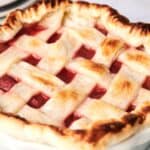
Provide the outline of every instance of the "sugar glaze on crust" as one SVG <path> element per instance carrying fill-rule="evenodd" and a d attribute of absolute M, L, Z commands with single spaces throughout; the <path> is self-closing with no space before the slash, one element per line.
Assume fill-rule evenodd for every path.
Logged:
<path fill-rule="evenodd" d="M 94 124 L 90 129 L 84 130 L 72 130 L 65 128 L 61 128 L 50 125 L 37 124 L 29 122 L 19 117 L 17 117 L 12 114 L 0 113 L 0 131 L 7 133 L 21 139 L 36 142 L 45 143 L 54 146 L 59 148 L 57 149 L 88 150 L 105 150 L 108 145 L 115 144 L 123 140 L 150 125 L 150 115 L 149 117 L 150 109 L 150 103 L 145 103 L 135 110 L 135 111 L 115 120 L 112 120 L 104 122 L 99 121 Z M 113 34 L 119 37 L 125 41 L 130 45 L 137 47 L 144 46 L 146 52 L 150 54 L 150 25 L 142 23 L 133 23 L 129 22 L 129 20 L 122 16 L 115 10 L 105 5 L 90 4 L 86 2 L 72 2 L 63 0 L 52 0 L 51 2 L 47 1 L 43 1 L 38 3 L 31 7 L 23 11 L 19 10 L 11 13 L 0 28 L 0 39 L 1 43 L 8 41 L 14 37 L 25 24 L 29 24 L 34 23 L 39 21 L 48 13 L 61 9 L 67 10 L 67 13 L 76 14 L 82 7 L 83 13 L 81 10 L 81 13 L 91 16 L 91 18 L 99 18 L 99 22 L 107 29 L 109 33 Z"/>

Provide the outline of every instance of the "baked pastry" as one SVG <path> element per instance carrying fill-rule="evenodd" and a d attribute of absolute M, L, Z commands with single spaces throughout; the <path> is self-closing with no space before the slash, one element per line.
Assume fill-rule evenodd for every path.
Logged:
<path fill-rule="evenodd" d="M 0 131 L 20 139 L 49 144 L 62 150 L 70 149 L 73 150 L 105 150 L 107 147 L 124 140 L 143 129 L 149 127 L 150 123 L 150 70 L 150 25 L 142 23 L 130 23 L 129 20 L 122 16 L 115 10 L 105 5 L 91 4 L 86 2 L 54 1 L 44 1 L 40 2 L 30 8 L 22 11 L 18 10 L 10 14 L 0 28 L 0 93 Z"/>

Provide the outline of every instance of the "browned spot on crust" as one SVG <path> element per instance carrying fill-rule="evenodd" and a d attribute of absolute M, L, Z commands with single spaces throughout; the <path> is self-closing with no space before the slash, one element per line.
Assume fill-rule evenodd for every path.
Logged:
<path fill-rule="evenodd" d="M 36 80 L 41 83 L 47 86 L 50 85 L 53 89 L 55 86 L 55 84 L 49 79 L 51 78 L 44 78 L 40 76 L 33 73 L 31 73 L 31 77 L 32 76 L 34 80 Z"/>
<path fill-rule="evenodd" d="M 63 136 L 73 136 L 79 140 L 83 140 L 84 136 L 85 138 L 87 134 L 87 131 L 85 130 L 69 130 L 66 128 L 62 128 L 50 125 L 49 127 L 51 128 L 57 133 Z"/>
<path fill-rule="evenodd" d="M 95 63 L 89 60 L 83 60 L 81 63 L 81 65 L 90 70 L 100 74 L 105 74 L 107 71 L 108 73 L 108 71 L 104 65 Z"/>
<path fill-rule="evenodd" d="M 129 81 L 124 81 L 121 86 L 123 87 L 121 88 L 130 89 L 132 85 L 131 84 Z"/>
<path fill-rule="evenodd" d="M 103 55 L 107 57 L 111 56 L 113 53 L 114 55 L 119 52 L 119 49 L 120 51 L 123 46 L 123 42 L 120 41 L 116 39 L 107 38 L 101 43 L 102 53 Z"/>
<path fill-rule="evenodd" d="M 124 25 L 128 25 L 126 26 L 130 25 L 130 20 L 129 22 L 128 18 L 124 17 L 126 16 L 120 15 L 118 11 L 109 7 L 110 6 L 105 5 L 105 8 L 106 6 L 110 14 L 110 19 L 111 19 L 116 22 L 118 23 L 122 23 Z M 118 14 L 119 14 L 119 15 L 118 16 Z"/>
<path fill-rule="evenodd" d="M 120 93 L 128 94 L 132 93 L 133 89 L 133 85 L 132 84 L 129 80 L 125 80 L 124 77 L 122 80 L 120 77 L 120 79 L 116 81 L 115 86 L 113 91 L 115 95 L 120 95 Z"/>
<path fill-rule="evenodd" d="M 96 143 L 96 142 L 107 134 L 108 133 L 103 130 L 97 129 L 96 129 L 92 130 L 92 131 L 89 135 L 88 134 L 85 140 L 89 143 Z"/>
<path fill-rule="evenodd" d="M 57 133 L 63 136 L 67 135 L 66 134 L 64 128 L 57 127 L 52 125 L 48 126 L 51 128 Z"/>
<path fill-rule="evenodd" d="M 89 135 L 88 135 L 86 140 L 91 143 L 95 143 L 100 139 L 106 135 L 108 133 L 117 133 L 121 131 L 125 126 L 125 124 L 121 122 L 117 121 L 116 122 L 112 122 L 104 124 L 97 125 L 93 128 L 92 129 Z"/>
<path fill-rule="evenodd" d="M 0 113 L 8 117 L 15 117 L 13 118 L 18 119 L 27 124 L 30 124 L 30 122 L 24 118 L 23 118 L 19 116 L 17 116 L 13 114 L 9 113 L 2 112 Z"/>
<path fill-rule="evenodd" d="M 129 54 L 128 53 L 127 58 L 132 61 L 136 61 L 136 62 L 141 64 L 147 67 L 149 67 L 150 65 L 150 58 L 148 56 L 144 55 L 143 55 L 139 53 L 140 54 Z"/>
<path fill-rule="evenodd" d="M 24 118 L 23 118 L 19 116 L 15 116 L 15 118 L 20 120 L 26 123 L 27 124 L 31 124 L 29 121 Z"/>
<path fill-rule="evenodd" d="M 85 37 L 89 39 L 91 39 L 93 35 L 94 34 L 92 34 L 90 29 L 85 29 L 80 31 L 80 35 L 83 37 Z"/>
<path fill-rule="evenodd" d="M 128 106 L 128 109 L 127 107 L 126 112 L 130 113 L 131 112 L 135 110 L 136 108 L 137 107 L 133 104 L 131 102 Z"/>
<path fill-rule="evenodd" d="M 65 131 L 64 129 L 65 132 L 64 133 L 68 136 L 72 136 L 76 139 L 78 140 L 82 140 L 86 137 L 87 133 L 87 130 L 82 129 L 84 130 L 69 130 L 65 128 L 64 127 Z"/>
<path fill-rule="evenodd" d="M 40 82 L 41 82 L 46 85 L 49 85 L 54 86 L 54 85 L 50 80 L 42 78 L 43 77 L 36 77 L 35 79 L 39 81 Z"/>
<path fill-rule="evenodd" d="M 30 45 L 33 47 L 39 47 L 41 44 L 42 43 L 38 40 L 34 39 L 30 41 Z"/>
<path fill-rule="evenodd" d="M 117 122 L 106 123 L 108 124 L 101 125 L 101 129 L 102 129 L 107 132 L 113 132 L 114 133 L 119 132 L 125 125 L 121 122 L 119 122 L 115 121 Z"/>
<path fill-rule="evenodd" d="M 147 107 L 144 107 L 142 111 L 147 114 L 148 113 L 150 113 L 150 106 L 145 106 Z"/>
<path fill-rule="evenodd" d="M 85 138 L 87 134 L 87 131 L 85 130 L 74 130 L 74 132 L 76 136 L 76 138 L 80 139 L 81 140 Z"/>
<path fill-rule="evenodd" d="M 72 89 L 68 90 L 70 89 L 65 90 L 65 89 L 61 91 L 60 91 L 58 95 L 55 97 L 63 101 L 68 100 L 75 100 L 73 101 L 77 100 L 80 95 L 79 94 L 79 93 Z"/>
<path fill-rule="evenodd" d="M 150 31 L 150 24 L 146 23 L 139 22 L 137 23 L 130 23 L 131 26 L 130 33 L 135 32 L 133 31 L 137 30 L 143 35 L 147 35 Z"/>
<path fill-rule="evenodd" d="M 124 116 L 123 119 L 126 123 L 131 125 L 132 126 L 136 125 L 134 124 L 138 122 L 138 123 L 142 124 L 145 119 L 144 115 L 140 114 L 128 114 Z"/>
<path fill-rule="evenodd" d="M 138 120 L 140 124 L 143 124 L 144 120 L 145 122 L 146 116 L 141 113 L 139 115 L 139 120 Z"/>

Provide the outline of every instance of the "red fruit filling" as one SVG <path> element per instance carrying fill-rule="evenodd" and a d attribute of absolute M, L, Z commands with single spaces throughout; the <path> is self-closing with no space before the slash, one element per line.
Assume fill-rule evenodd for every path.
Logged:
<path fill-rule="evenodd" d="M 93 49 L 89 48 L 87 48 L 87 47 L 83 45 L 83 46 L 80 47 L 80 48 L 76 53 L 74 57 L 83 57 L 87 59 L 92 59 L 95 54 L 95 51 Z"/>
<path fill-rule="evenodd" d="M 53 34 L 47 41 L 47 43 L 55 43 L 61 36 L 61 34 L 56 32 L 56 33 Z"/>
<path fill-rule="evenodd" d="M 106 28 L 103 26 L 99 25 L 95 25 L 95 28 L 99 31 L 106 36 L 107 36 L 108 32 Z"/>
<path fill-rule="evenodd" d="M 24 26 L 18 33 L 17 36 L 24 35 L 22 34 L 32 35 L 33 36 L 46 29 L 46 28 L 40 25 L 35 23 L 36 24 L 32 24 Z"/>
<path fill-rule="evenodd" d="M 146 88 L 144 89 L 150 90 L 150 76 L 146 77 L 146 78 L 142 86 L 144 87 L 142 88 Z"/>
<path fill-rule="evenodd" d="M 98 99 L 102 97 L 106 92 L 106 89 L 101 87 L 98 85 L 96 85 L 93 89 L 89 95 L 90 98 L 93 98 Z"/>
<path fill-rule="evenodd" d="M 64 122 L 65 127 L 69 127 L 73 122 L 81 118 L 81 117 L 78 116 L 72 113 L 72 114 L 67 117 Z"/>
<path fill-rule="evenodd" d="M 7 42 L 5 43 L 0 43 L 0 53 L 4 52 L 6 50 L 10 47 L 8 43 Z"/>
<path fill-rule="evenodd" d="M 28 105 L 34 108 L 40 108 L 42 106 L 48 101 L 49 97 L 46 95 L 42 93 L 39 93 L 37 94 L 32 97 L 31 98 L 28 103 Z"/>
<path fill-rule="evenodd" d="M 12 45 L 20 36 L 24 35 L 24 34 L 33 36 L 46 29 L 46 28 L 40 25 L 35 23 L 36 24 L 32 24 L 26 25 L 18 32 L 14 38 L 9 41 L 8 42 L 9 45 Z"/>
<path fill-rule="evenodd" d="M 46 28 L 40 25 L 35 23 L 36 24 L 32 24 L 26 25 L 17 33 L 15 37 L 5 43 L 0 44 L 0 53 L 4 51 L 12 45 L 13 45 L 13 44 L 20 36 L 24 34 L 31 35 L 33 36 L 42 31 L 46 29 Z"/>
<path fill-rule="evenodd" d="M 16 84 L 17 84 L 18 81 L 16 80 L 12 77 L 8 75 L 5 75 L 1 77 L 0 80 L 0 90 L 4 91 L 2 92 L 7 92 Z"/>
<path fill-rule="evenodd" d="M 76 73 L 66 68 L 63 68 L 56 76 L 66 83 L 70 83 L 73 79 L 75 77 Z"/>
<path fill-rule="evenodd" d="M 29 55 L 29 56 L 23 59 L 23 61 L 27 62 L 32 65 L 36 66 L 39 62 L 40 61 L 40 57 L 33 55 Z"/>
<path fill-rule="evenodd" d="M 113 73 L 118 73 L 118 72 L 120 69 L 122 65 L 123 64 L 119 61 L 117 60 L 113 62 L 110 68 L 110 72 Z"/>

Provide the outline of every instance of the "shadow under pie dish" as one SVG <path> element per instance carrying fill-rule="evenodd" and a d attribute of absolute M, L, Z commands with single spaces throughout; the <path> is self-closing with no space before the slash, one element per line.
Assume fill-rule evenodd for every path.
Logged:
<path fill-rule="evenodd" d="M 57 147 L 59 149 L 92 150 L 107 149 L 107 146 L 118 143 L 143 129 L 148 128 L 150 123 L 150 119 L 149 115 L 150 109 L 150 35 L 150 25 L 142 23 L 131 23 L 129 20 L 122 16 L 115 10 L 105 5 L 92 4 L 85 2 L 55 1 L 42 1 L 23 11 L 19 10 L 11 13 L 0 28 L 0 105 L 0 130 L 10 135 L 20 139 L 43 143 Z"/>

